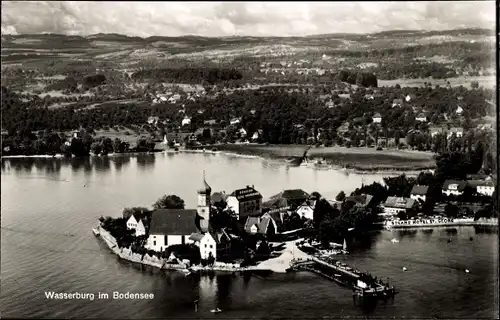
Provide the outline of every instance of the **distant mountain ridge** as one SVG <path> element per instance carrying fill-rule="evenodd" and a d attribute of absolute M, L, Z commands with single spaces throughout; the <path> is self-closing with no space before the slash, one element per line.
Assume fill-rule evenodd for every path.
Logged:
<path fill-rule="evenodd" d="M 231 40 L 236 41 L 257 41 L 279 39 L 289 40 L 298 39 L 322 39 L 326 38 L 345 39 L 365 39 L 385 37 L 400 37 L 423 36 L 452 36 L 465 35 L 494 36 L 496 31 L 492 29 L 476 28 L 467 28 L 463 29 L 455 29 L 439 31 L 417 30 L 393 30 L 367 34 L 347 33 L 337 33 L 299 36 L 238 36 L 210 37 L 193 35 L 177 36 L 151 36 L 147 37 L 131 36 L 114 33 L 101 33 L 84 36 L 57 34 L 31 34 L 9 35 L 2 35 L 2 38 L 7 39 L 32 38 L 42 39 L 55 38 L 59 37 L 77 41 L 86 39 L 90 40 L 144 42 L 169 41 L 180 41 L 184 40 L 193 41 L 201 41 L 205 40 L 210 41 L 218 40 L 223 41 Z"/>

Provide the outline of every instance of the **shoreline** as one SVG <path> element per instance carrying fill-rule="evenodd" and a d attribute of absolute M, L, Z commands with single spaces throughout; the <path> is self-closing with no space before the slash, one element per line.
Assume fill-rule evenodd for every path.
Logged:
<path fill-rule="evenodd" d="M 116 240 L 108 231 L 99 226 L 99 234 L 96 236 L 104 241 L 110 250 L 121 259 L 140 264 L 147 265 L 158 268 L 162 270 L 173 270 L 181 272 L 193 271 L 198 272 L 208 271 L 229 272 L 266 271 L 277 273 L 285 273 L 290 266 L 291 261 L 295 258 L 295 252 L 302 256 L 309 256 L 296 247 L 295 243 L 301 239 L 286 242 L 286 247 L 284 251 L 280 256 L 263 261 L 254 266 L 242 267 L 234 265 L 217 262 L 211 267 L 196 266 L 176 265 L 170 265 L 166 266 L 167 259 L 162 258 L 150 257 L 147 253 L 141 256 L 139 253 L 133 253 L 129 248 L 118 248 Z"/>
<path fill-rule="evenodd" d="M 343 166 L 332 162 L 325 161 L 325 164 L 316 164 L 313 162 L 308 163 L 305 167 L 317 170 L 330 170 L 343 171 L 347 174 L 353 173 L 356 174 L 399 174 L 403 173 L 413 175 L 418 175 L 421 171 L 432 170 L 436 166 L 424 166 L 420 167 L 412 166 L 407 167 L 403 166 L 378 165 L 370 167 L 348 163 Z M 282 157 L 274 156 L 269 154 L 263 155 L 250 154 L 244 151 L 220 150 L 217 148 L 221 146 L 213 146 L 218 151 L 214 151 L 207 149 L 203 150 L 197 149 L 181 149 L 177 151 L 168 149 L 162 150 L 156 150 L 152 152 L 139 152 L 117 153 L 111 153 L 105 156 L 99 155 L 90 155 L 85 157 L 112 157 L 121 156 L 144 155 L 160 153 L 168 154 L 183 153 L 203 153 L 207 154 L 220 155 L 253 159 L 273 160 L 287 165 L 286 157 Z M 66 157 L 62 154 L 54 155 L 14 155 L 2 156 L 1 159 L 49 159 L 54 158 L 59 159 L 66 158 L 71 159 L 76 157 Z M 309 159 L 317 159 L 322 157 L 312 154 Z M 355 156 L 355 153 L 350 154 Z M 356 150 L 354 148 L 349 149 Z M 299 167 L 299 165 L 294 166 Z"/>
<path fill-rule="evenodd" d="M 384 226 L 385 230 L 408 229 L 422 229 L 429 228 L 431 229 L 443 227 L 443 228 L 450 227 L 468 227 L 472 226 L 483 227 L 498 227 L 498 219 L 493 218 L 491 219 L 472 221 L 468 220 L 466 221 L 460 220 L 462 221 L 457 221 L 442 223 L 436 223 L 409 225 L 398 225 Z M 456 219 L 459 220 L 461 219 Z"/>

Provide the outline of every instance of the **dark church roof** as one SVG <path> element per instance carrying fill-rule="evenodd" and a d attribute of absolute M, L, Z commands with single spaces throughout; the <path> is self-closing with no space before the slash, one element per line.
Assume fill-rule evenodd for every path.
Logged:
<path fill-rule="evenodd" d="M 158 209 L 153 211 L 150 228 L 150 234 L 169 235 L 189 235 L 198 231 L 195 223 L 195 218 L 197 213 L 196 209 Z"/>

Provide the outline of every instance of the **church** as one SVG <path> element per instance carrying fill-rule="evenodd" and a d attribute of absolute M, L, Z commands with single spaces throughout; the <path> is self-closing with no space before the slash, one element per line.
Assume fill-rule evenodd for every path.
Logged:
<path fill-rule="evenodd" d="M 198 201 L 196 209 L 157 209 L 153 211 L 151 220 L 149 236 L 145 248 L 160 252 L 165 250 L 168 246 L 184 244 L 195 244 L 200 248 L 200 252 L 202 259 L 207 259 L 210 257 L 216 258 L 217 254 L 217 246 L 223 241 L 225 237 L 230 238 L 223 232 L 216 232 L 210 228 L 211 193 L 212 189 L 208 184 L 203 173 L 203 178 L 201 186 L 197 192 Z"/>

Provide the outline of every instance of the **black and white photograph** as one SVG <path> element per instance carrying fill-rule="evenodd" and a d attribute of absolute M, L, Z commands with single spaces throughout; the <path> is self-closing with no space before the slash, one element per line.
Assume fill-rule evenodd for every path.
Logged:
<path fill-rule="evenodd" d="M 498 1 L 332 1 L 316 2 L 35 1 L 1 1 L 1 267 L 0 318 L 9 319 L 499 319 L 498 163 Z"/>

